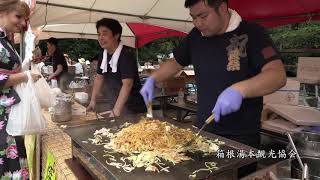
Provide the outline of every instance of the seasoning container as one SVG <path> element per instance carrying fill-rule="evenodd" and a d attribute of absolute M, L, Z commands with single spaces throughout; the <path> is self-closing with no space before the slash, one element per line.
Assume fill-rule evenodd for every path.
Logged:
<path fill-rule="evenodd" d="M 72 96 L 67 94 L 62 93 L 62 94 L 57 95 L 56 98 L 55 103 L 52 109 L 52 111 L 51 118 L 53 122 L 63 122 L 70 121 L 72 118 L 72 107 L 71 100 Z"/>

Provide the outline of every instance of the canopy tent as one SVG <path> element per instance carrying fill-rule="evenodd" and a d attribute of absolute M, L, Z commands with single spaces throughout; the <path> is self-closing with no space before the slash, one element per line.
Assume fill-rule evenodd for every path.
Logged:
<path fill-rule="evenodd" d="M 176 36 L 184 36 L 187 34 L 185 33 L 166 28 L 158 26 L 151 25 L 140 23 L 121 23 L 123 28 L 122 37 L 122 41 L 127 45 L 133 47 L 140 47 L 154 40 L 165 37 Z M 49 25 L 43 26 L 38 29 L 39 34 L 38 40 L 46 39 L 50 37 L 63 38 L 80 38 L 93 39 L 97 39 L 97 31 L 94 23 L 88 23 L 86 24 L 61 24 Z"/>
<path fill-rule="evenodd" d="M 113 18 L 118 20 L 123 23 L 130 22 L 137 22 L 165 27 L 179 31 L 188 32 L 193 26 L 190 20 L 191 20 L 188 14 L 188 10 L 183 7 L 183 1 L 179 0 L 137 0 L 133 2 L 133 0 L 37 0 L 37 3 L 34 15 L 31 18 L 32 27 L 38 27 L 47 24 L 69 24 L 90 23 L 94 23 L 98 20 L 104 17 Z"/>
<path fill-rule="evenodd" d="M 96 39 L 98 38 L 97 33 L 97 31 L 94 23 L 90 23 L 86 24 L 60 24 L 48 25 L 40 27 L 36 30 L 36 34 L 38 34 L 38 38 L 36 38 L 40 40 L 47 39 L 53 37 L 61 39 L 75 38 L 92 39 Z M 121 23 L 121 24 L 123 28 L 122 39 L 121 39 L 126 45 L 131 47 L 135 47 L 136 41 L 136 39 L 133 33 L 130 29 L 125 23 Z"/>
<path fill-rule="evenodd" d="M 320 20 L 320 5 L 319 0 L 258 0 L 260 1 L 252 0 L 229 0 L 230 7 L 238 11 L 238 12 L 244 19 L 248 20 L 255 21 L 266 27 L 274 27 L 289 24 L 309 21 L 310 20 Z"/>
<path fill-rule="evenodd" d="M 60 38 L 81 38 L 96 39 L 96 31 L 94 27 L 94 23 L 103 17 L 114 18 L 120 21 L 124 28 L 123 41 L 128 45 L 133 47 L 138 46 L 138 47 L 154 39 L 149 37 L 146 41 L 144 36 L 140 42 L 135 39 L 133 34 L 138 35 L 143 34 L 151 34 L 144 32 L 147 28 L 143 28 L 146 24 L 159 26 L 183 32 L 189 32 L 193 26 L 188 9 L 184 8 L 184 0 L 135 0 L 133 3 L 133 0 L 36 0 L 37 3 L 31 20 L 31 24 L 33 28 L 45 25 L 39 39 L 45 39 L 52 36 Z M 258 0 L 229 0 L 230 8 L 237 10 L 242 17 L 247 20 L 256 21 L 266 27 L 273 27 L 292 23 L 303 22 L 311 20 L 320 20 L 320 11 L 319 0 Z M 152 32 L 156 38 L 168 36 L 167 32 L 172 31 L 167 29 L 165 33 L 158 29 L 160 33 Z M 132 27 L 140 26 L 137 31 L 127 27 L 128 23 L 132 23 Z M 170 32 L 171 35 L 177 35 L 176 32 Z M 135 32 L 131 34 L 130 29 Z"/>
<path fill-rule="evenodd" d="M 140 47 L 154 40 L 165 37 L 178 36 L 183 36 L 187 35 L 186 33 L 177 31 L 170 29 L 158 26 L 156 26 L 140 23 L 126 23 L 135 35 L 136 39 L 136 47 Z"/>
<path fill-rule="evenodd" d="M 31 19 L 32 27 L 37 27 L 46 24 L 68 24 L 91 23 L 95 22 L 103 17 L 115 18 L 122 22 L 136 22 L 157 25 L 180 31 L 186 32 L 190 31 L 193 26 L 189 14 L 188 9 L 184 8 L 184 0 L 135 0 L 133 3 L 133 0 L 37 0 L 35 12 Z M 267 27 L 272 27 L 286 24 L 311 20 L 320 20 L 320 11 L 319 0 L 258 0 L 229 0 L 230 7 L 238 11 L 244 19 L 256 21 Z"/>

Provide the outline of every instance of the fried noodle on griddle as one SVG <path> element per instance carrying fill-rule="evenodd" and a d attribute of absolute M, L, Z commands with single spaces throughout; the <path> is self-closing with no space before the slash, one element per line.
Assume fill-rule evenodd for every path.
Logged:
<path fill-rule="evenodd" d="M 122 158 L 122 167 L 121 163 L 109 162 L 107 160 L 107 164 L 117 166 L 117 168 L 121 167 L 125 170 L 132 170 L 137 167 L 145 167 L 147 171 L 168 171 L 168 165 L 166 168 L 161 159 L 168 161 L 174 164 L 176 164 L 186 160 L 192 160 L 186 153 L 187 151 L 191 152 L 200 151 L 207 155 L 215 152 L 219 149 L 219 145 L 224 143 L 217 140 L 210 140 L 201 136 L 200 136 L 187 148 L 183 146 L 187 141 L 192 139 L 195 135 L 191 130 L 179 128 L 167 122 L 156 120 L 143 119 L 138 123 L 125 126 L 118 133 L 111 133 L 109 129 L 100 130 L 95 132 L 95 139 L 90 139 L 94 143 L 99 142 L 101 146 L 103 144 L 105 149 L 108 149 L 108 152 L 112 151 L 115 153 L 121 153 L 128 157 Z M 111 138 L 108 143 L 101 143 L 101 136 Z M 132 162 L 129 165 L 125 160 Z"/>

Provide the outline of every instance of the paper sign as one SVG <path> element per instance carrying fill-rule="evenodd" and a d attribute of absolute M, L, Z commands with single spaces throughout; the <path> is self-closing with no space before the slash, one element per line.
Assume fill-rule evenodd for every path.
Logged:
<path fill-rule="evenodd" d="M 56 180 L 56 173 L 54 168 L 55 162 L 54 157 L 50 151 L 48 151 L 47 156 L 47 160 L 44 179 L 47 180 Z"/>
<path fill-rule="evenodd" d="M 320 82 L 320 58 L 318 57 L 299 57 L 298 62 L 297 77 L 302 83 L 313 84 L 319 84 Z"/>

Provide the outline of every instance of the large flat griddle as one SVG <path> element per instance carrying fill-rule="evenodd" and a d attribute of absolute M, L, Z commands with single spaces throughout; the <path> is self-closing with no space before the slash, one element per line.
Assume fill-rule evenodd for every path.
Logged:
<path fill-rule="evenodd" d="M 210 174 L 209 172 L 197 173 L 197 179 L 202 179 L 211 176 L 215 176 L 224 177 L 228 179 L 237 179 L 236 175 L 238 168 L 258 160 L 251 158 L 240 159 L 240 158 L 225 159 L 217 158 L 216 155 L 204 157 L 199 153 L 191 154 L 187 154 L 195 160 L 185 161 L 175 165 L 170 164 L 170 172 L 147 172 L 142 168 L 138 168 L 129 173 L 123 171 L 107 164 L 106 163 L 107 157 L 103 157 L 104 153 L 104 149 L 103 146 L 97 146 L 90 143 L 85 143 L 82 141 L 88 141 L 88 138 L 93 138 L 93 133 L 103 127 L 108 128 L 118 127 L 126 122 L 135 123 L 139 121 L 140 117 L 136 116 L 130 116 L 132 117 L 118 118 L 114 123 L 107 120 L 103 122 L 99 121 L 91 122 L 88 124 L 84 124 L 77 126 L 70 127 L 65 130 L 67 134 L 69 134 L 72 139 L 73 145 L 73 156 L 80 160 L 85 168 L 97 179 L 123 179 L 125 180 L 130 179 L 134 180 L 138 179 L 151 180 L 158 180 L 189 179 L 189 175 L 196 170 L 205 167 L 205 162 L 217 162 L 219 169 Z M 243 150 L 249 153 L 250 149 L 255 151 L 256 149 L 250 147 L 228 139 L 209 133 L 203 132 L 202 135 L 204 135 L 211 139 L 218 139 L 225 142 L 226 144 L 220 147 L 225 151 L 233 149 L 236 155 L 237 150 Z M 190 125 L 178 123 L 174 121 L 165 119 L 161 119 L 182 128 L 189 128 L 195 131 Z M 116 159 L 124 156 L 120 153 L 115 155 Z"/>

